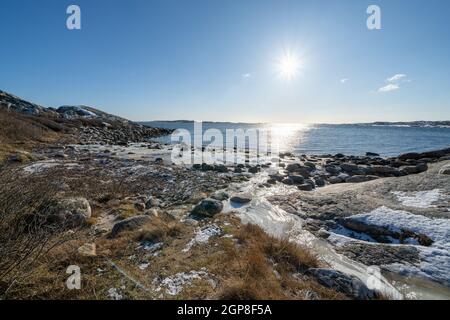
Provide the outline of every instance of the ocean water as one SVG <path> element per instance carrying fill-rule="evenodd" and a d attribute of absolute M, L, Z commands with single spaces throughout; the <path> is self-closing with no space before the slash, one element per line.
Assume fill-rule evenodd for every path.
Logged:
<path fill-rule="evenodd" d="M 383 156 L 396 156 L 403 153 L 412 152 L 420 152 L 450 147 L 450 127 L 430 127 L 396 126 L 385 125 L 381 126 L 360 124 L 356 125 L 337 125 L 321 124 L 313 125 L 289 124 L 283 125 L 269 124 L 225 123 L 206 122 L 202 124 L 202 132 L 211 129 L 216 129 L 225 135 L 227 129 L 232 130 L 241 129 L 245 130 L 252 129 L 257 129 L 262 132 L 270 130 L 271 135 L 278 138 L 280 151 L 288 151 L 297 154 L 331 154 L 342 153 L 348 155 L 363 155 L 367 152 L 375 152 Z M 194 128 L 194 122 L 186 122 L 154 121 L 142 123 L 150 126 L 174 129 L 187 129 L 193 136 Z M 159 137 L 158 141 L 165 143 L 173 143 L 171 136 Z M 211 145 L 211 140 L 203 139 L 203 145 Z"/>

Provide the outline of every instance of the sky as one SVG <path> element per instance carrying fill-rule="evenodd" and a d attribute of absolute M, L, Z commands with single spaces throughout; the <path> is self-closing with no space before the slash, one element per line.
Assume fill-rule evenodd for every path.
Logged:
<path fill-rule="evenodd" d="M 450 1 L 444 0 L 333 0 L 94 0 L 0 0 L 0 89 L 45 106 L 88 105 L 134 120 L 175 120 L 179 119 L 248 122 L 311 123 L 342 123 L 384 121 L 450 120 Z M 70 30 L 66 27 L 67 7 L 73 3 L 81 8 L 81 30 Z M 381 12 L 381 30 L 369 30 L 366 25 L 368 5 L 379 5 Z"/>

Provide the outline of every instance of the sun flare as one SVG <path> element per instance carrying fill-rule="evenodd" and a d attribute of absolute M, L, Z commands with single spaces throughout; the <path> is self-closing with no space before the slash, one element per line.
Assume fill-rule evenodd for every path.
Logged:
<path fill-rule="evenodd" d="M 294 79 L 298 74 L 302 66 L 302 62 L 300 58 L 295 54 L 291 52 L 285 52 L 279 59 L 276 66 L 277 72 L 280 78 L 290 81 Z"/>

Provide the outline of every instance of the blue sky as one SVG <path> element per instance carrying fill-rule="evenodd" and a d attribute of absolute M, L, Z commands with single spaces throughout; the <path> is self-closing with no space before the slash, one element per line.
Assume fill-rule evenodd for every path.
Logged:
<path fill-rule="evenodd" d="M 450 120 L 450 2 L 445 0 L 392 0 L 388 1 L 343 0 L 339 1 L 263 0 L 70 0 L 0 0 L 0 89 L 44 105 L 54 107 L 66 104 L 85 104 L 135 120 L 192 119 L 199 120 L 304 123 L 325 122 L 333 123 L 377 121 Z M 286 50 L 290 52 L 302 63 L 302 67 L 294 78 L 288 81 L 277 74 L 277 62 Z M 82 30 L 69 31 L 66 27 L 66 9 L 72 3 L 81 7 Z M 366 26 L 366 10 L 371 3 L 381 7 L 382 30 L 368 30 Z"/>

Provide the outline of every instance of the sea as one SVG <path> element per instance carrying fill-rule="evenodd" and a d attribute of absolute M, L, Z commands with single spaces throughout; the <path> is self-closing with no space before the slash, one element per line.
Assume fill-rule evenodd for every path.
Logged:
<path fill-rule="evenodd" d="M 291 152 L 295 154 L 321 155 L 326 154 L 364 155 L 368 152 L 373 152 L 385 157 L 391 157 L 410 152 L 421 152 L 445 148 L 450 148 L 450 126 L 420 126 L 398 125 L 352 124 L 266 124 L 217 122 L 201 122 L 196 124 L 200 125 L 203 135 L 208 132 L 224 134 L 224 142 L 227 131 L 255 129 L 260 132 L 270 131 L 271 135 L 277 137 L 279 142 L 279 150 L 283 152 Z M 194 128 L 194 121 L 151 121 L 140 123 L 145 125 L 176 130 L 175 133 L 185 132 L 189 132 L 193 138 Z M 157 138 L 160 143 L 180 143 L 180 137 L 170 135 Z M 203 146 L 214 145 L 215 141 L 210 139 L 202 139 Z"/>

